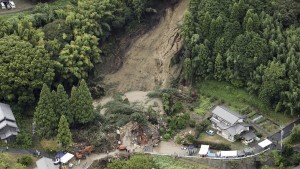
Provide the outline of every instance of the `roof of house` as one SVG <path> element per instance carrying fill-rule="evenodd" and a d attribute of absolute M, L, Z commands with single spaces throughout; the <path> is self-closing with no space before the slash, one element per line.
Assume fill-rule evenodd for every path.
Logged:
<path fill-rule="evenodd" d="M 16 136 L 18 134 L 16 130 L 13 130 L 9 128 L 5 128 L 7 129 L 4 129 L 1 131 L 0 138 L 3 139 L 1 140 L 6 139 L 11 136 L 15 135 Z"/>
<path fill-rule="evenodd" d="M 207 155 L 208 154 L 209 146 L 210 145 L 201 145 L 200 152 L 199 150 L 199 155 Z"/>
<path fill-rule="evenodd" d="M 240 134 L 243 130 L 244 132 L 245 127 L 243 125 L 237 124 L 233 126 L 232 126 L 227 129 L 226 130 L 233 136 L 237 134 Z"/>
<path fill-rule="evenodd" d="M 253 131 L 249 131 L 251 132 L 248 132 L 241 134 L 241 138 L 242 137 L 246 140 L 254 139 L 256 136 Z"/>
<path fill-rule="evenodd" d="M 233 124 L 237 121 L 242 118 L 243 118 L 245 117 L 236 112 L 231 110 L 224 106 L 216 106 L 212 111 L 213 115 L 214 113 L 215 115 L 220 117 L 226 121 L 232 124 Z"/>
<path fill-rule="evenodd" d="M 15 119 L 11 109 L 9 105 L 8 104 L 0 103 L 0 121 L 2 121 L 4 119 L 8 119 L 12 121 L 15 121 Z"/>
<path fill-rule="evenodd" d="M 9 121 L 5 120 L 1 122 L 0 123 L 0 129 L 2 129 L 7 126 L 14 128 L 17 128 L 15 129 L 19 131 L 17 124 L 14 122 Z"/>
<path fill-rule="evenodd" d="M 49 158 L 43 157 L 37 161 L 36 160 L 36 164 L 38 169 L 57 169 L 57 168 L 54 164 L 52 160 Z"/>

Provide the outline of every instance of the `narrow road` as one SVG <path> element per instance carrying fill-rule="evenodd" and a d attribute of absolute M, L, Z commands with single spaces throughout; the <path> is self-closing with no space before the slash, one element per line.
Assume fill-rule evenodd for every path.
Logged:
<path fill-rule="evenodd" d="M 300 124 L 300 119 L 297 120 L 291 123 L 285 127 L 283 129 L 283 133 L 284 131 L 283 135 L 283 139 L 290 135 L 291 132 L 294 126 L 295 125 L 296 125 Z M 270 139 L 277 141 L 280 141 L 281 137 L 281 131 L 279 131 L 277 132 L 271 136 L 270 135 Z"/>
<path fill-rule="evenodd" d="M 7 150 L 6 147 L 0 147 L 0 152 L 16 153 L 21 154 L 28 154 L 32 155 L 37 151 L 32 149 L 27 149 L 11 148 L 9 146 Z M 49 157 L 49 154 L 43 151 L 38 150 L 41 154 L 41 156 Z"/>

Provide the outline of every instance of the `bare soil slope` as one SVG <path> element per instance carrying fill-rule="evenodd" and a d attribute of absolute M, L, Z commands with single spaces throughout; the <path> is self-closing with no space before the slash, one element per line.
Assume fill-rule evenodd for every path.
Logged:
<path fill-rule="evenodd" d="M 124 92 L 136 90 L 143 91 L 153 90 L 157 86 L 166 87 L 169 82 L 169 78 L 175 74 L 178 74 L 179 68 L 174 67 L 170 69 L 170 59 L 182 48 L 182 41 L 178 33 L 179 32 L 179 28 L 185 12 L 188 6 L 188 0 L 180 0 L 178 4 L 172 8 L 167 8 L 166 14 L 160 21 L 158 25 L 148 32 L 136 38 L 132 44 L 127 49 L 125 53 L 124 62 L 121 68 L 115 73 L 106 75 L 103 82 L 109 90 L 108 93 L 115 92 Z"/>

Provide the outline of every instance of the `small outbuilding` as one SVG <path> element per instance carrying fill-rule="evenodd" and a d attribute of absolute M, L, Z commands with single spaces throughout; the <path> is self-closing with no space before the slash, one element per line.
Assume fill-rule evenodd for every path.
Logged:
<path fill-rule="evenodd" d="M 269 147 L 272 143 L 270 140 L 266 139 L 265 140 L 257 144 L 262 148 L 265 149 Z"/>
<path fill-rule="evenodd" d="M 199 150 L 199 155 L 203 157 L 207 156 L 209 149 L 209 145 L 201 145 L 200 152 Z"/>

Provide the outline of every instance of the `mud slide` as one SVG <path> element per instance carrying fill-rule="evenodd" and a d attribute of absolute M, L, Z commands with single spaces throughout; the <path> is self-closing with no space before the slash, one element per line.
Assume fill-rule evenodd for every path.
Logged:
<path fill-rule="evenodd" d="M 126 49 L 124 62 L 121 68 L 115 73 L 106 75 L 103 81 L 110 93 L 119 92 L 136 91 L 134 90 L 143 91 L 147 91 L 152 90 L 156 87 L 166 87 L 169 82 L 169 78 L 175 74 L 178 68 L 170 68 L 170 59 L 182 48 L 182 41 L 178 33 L 185 12 L 188 6 L 188 0 L 181 0 L 172 8 L 168 8 L 164 17 L 160 19 L 160 23 L 151 30 L 135 39 L 135 41 Z"/>

